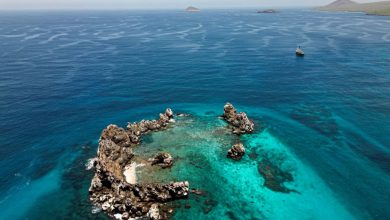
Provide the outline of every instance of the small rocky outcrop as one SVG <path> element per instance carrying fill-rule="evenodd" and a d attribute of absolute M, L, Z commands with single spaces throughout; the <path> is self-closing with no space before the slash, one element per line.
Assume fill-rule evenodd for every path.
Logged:
<path fill-rule="evenodd" d="M 187 198 L 189 193 L 189 184 L 187 181 L 181 182 L 172 182 L 168 184 L 141 184 L 137 183 L 133 184 L 128 183 L 124 175 L 125 167 L 131 164 L 134 156 L 132 148 L 139 143 L 142 135 L 152 131 L 158 131 L 167 128 L 169 123 L 174 122 L 173 117 L 173 113 L 171 109 L 167 109 L 164 113 L 161 113 L 159 119 L 150 121 L 146 120 L 139 122 L 129 124 L 126 130 L 115 125 L 109 125 L 102 133 L 99 142 L 97 157 L 91 160 L 95 171 L 89 190 L 91 202 L 97 207 L 107 213 L 110 217 L 118 219 L 126 219 L 140 217 L 145 217 L 151 219 L 160 219 L 168 213 L 162 213 L 163 203 L 174 200 Z M 156 162 L 162 166 L 172 165 L 173 161 L 172 157 L 166 153 L 158 154 Z"/>
<path fill-rule="evenodd" d="M 174 122 L 173 115 L 173 111 L 169 108 L 167 109 L 166 109 L 165 113 L 160 113 L 159 118 L 158 120 L 143 120 L 139 122 L 129 123 L 131 122 L 128 123 L 127 128 L 127 133 L 130 139 L 131 143 L 136 144 L 138 144 L 140 140 L 141 135 L 146 134 L 152 131 L 157 131 L 163 129 L 165 129 L 168 125 L 170 123 Z"/>
<path fill-rule="evenodd" d="M 162 153 L 158 153 L 155 157 L 150 159 L 150 160 L 152 163 L 152 165 L 157 165 L 164 169 L 167 168 L 171 167 L 173 164 L 173 158 L 170 154 L 165 152 L 160 152 Z"/>
<path fill-rule="evenodd" d="M 231 158 L 235 160 L 241 160 L 245 153 L 245 149 L 243 145 L 244 144 L 239 143 L 234 145 L 228 150 L 227 155 L 228 158 Z"/>
<path fill-rule="evenodd" d="M 247 116 L 245 112 L 243 112 L 237 113 L 237 111 L 232 104 L 228 103 L 226 103 L 224 107 L 224 113 L 222 117 L 225 120 L 233 127 L 233 133 L 236 134 L 240 135 L 241 134 L 252 133 L 254 129 L 254 124 Z"/>

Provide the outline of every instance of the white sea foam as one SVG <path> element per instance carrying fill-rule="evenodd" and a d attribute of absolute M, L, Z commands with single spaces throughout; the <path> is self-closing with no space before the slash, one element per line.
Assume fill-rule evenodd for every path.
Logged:
<path fill-rule="evenodd" d="M 188 28 L 184 30 L 171 32 L 164 33 L 158 34 L 155 36 L 158 37 L 172 35 L 179 35 L 177 36 L 181 39 L 185 39 L 189 34 L 190 33 L 194 33 L 194 31 L 199 30 L 203 28 L 203 25 L 199 23 L 196 27 Z M 204 33 L 202 32 L 196 32 L 199 33 Z"/>
<path fill-rule="evenodd" d="M 383 34 L 382 39 L 383 41 L 390 42 L 390 33 L 388 33 L 384 35 Z"/>
<path fill-rule="evenodd" d="M 362 32 L 364 33 L 361 33 L 361 35 L 357 37 L 360 39 L 367 39 L 372 35 L 366 32 Z"/>
<path fill-rule="evenodd" d="M 37 38 L 41 36 L 43 34 L 41 33 L 37 34 L 35 34 L 27 36 L 22 40 L 25 41 Z"/>
<path fill-rule="evenodd" d="M 93 215 L 94 214 L 101 212 L 102 209 L 100 207 L 94 206 L 93 206 L 91 211 Z"/>
<path fill-rule="evenodd" d="M 46 40 L 39 42 L 39 44 L 46 44 L 56 39 L 57 38 L 62 37 L 60 36 L 65 36 L 68 34 L 64 33 L 60 33 L 62 34 L 56 34 L 52 36 Z"/>
<path fill-rule="evenodd" d="M 99 39 L 105 41 L 115 39 L 122 38 L 124 33 L 126 33 L 122 31 L 120 32 L 112 33 L 106 36 L 103 36 L 99 37 Z"/>
<path fill-rule="evenodd" d="M 147 25 L 135 25 L 137 26 L 133 26 L 132 29 L 133 30 L 139 30 L 144 29 L 148 27 Z"/>
<path fill-rule="evenodd" d="M 225 45 L 235 40 L 235 38 L 229 38 L 229 39 L 218 42 L 214 44 L 215 45 L 209 48 L 209 49 L 213 49 L 214 50 L 223 48 Z"/>
<path fill-rule="evenodd" d="M 77 41 L 76 41 L 60 45 L 59 44 L 59 48 L 64 48 L 78 45 L 82 43 L 88 43 L 96 45 L 98 45 L 100 44 L 94 41 L 88 40 L 79 40 Z"/>
<path fill-rule="evenodd" d="M 10 34 L 0 35 L 0 37 L 9 38 L 14 38 L 23 37 L 27 35 L 28 34 L 24 33 L 22 34 Z"/>
<path fill-rule="evenodd" d="M 91 170 L 93 168 L 96 161 L 96 158 L 91 158 L 89 159 L 88 159 L 85 165 L 86 169 L 87 170 Z"/>

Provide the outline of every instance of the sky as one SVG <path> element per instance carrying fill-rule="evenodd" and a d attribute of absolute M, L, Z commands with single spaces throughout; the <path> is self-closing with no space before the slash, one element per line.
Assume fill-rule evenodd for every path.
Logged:
<path fill-rule="evenodd" d="M 0 0 L 0 9 L 69 9 L 169 9 L 184 8 L 191 5 L 196 7 L 203 8 L 253 8 L 276 7 L 290 7 L 313 6 L 318 6 L 327 4 L 334 0 Z M 376 0 L 356 0 L 359 2 L 372 2 Z"/>

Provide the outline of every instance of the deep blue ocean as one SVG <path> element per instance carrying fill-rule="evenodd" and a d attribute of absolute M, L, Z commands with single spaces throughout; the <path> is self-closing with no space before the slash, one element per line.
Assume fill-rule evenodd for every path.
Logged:
<path fill-rule="evenodd" d="M 88 189 L 93 173 L 84 169 L 87 160 L 96 155 L 97 142 L 101 132 L 108 124 L 114 123 L 124 127 L 127 122 L 154 118 L 168 106 L 177 112 L 189 112 L 196 117 L 193 128 L 174 128 L 171 138 L 164 138 L 164 133 L 152 134 L 138 150 L 156 147 L 160 144 L 170 146 L 191 146 L 171 149 L 171 153 L 198 159 L 206 168 L 195 168 L 181 161 L 166 175 L 177 179 L 189 178 L 191 185 L 209 191 L 212 203 L 190 197 L 191 209 L 180 208 L 185 202 L 177 202 L 176 219 L 390 219 L 390 17 L 369 16 L 359 13 L 331 13 L 308 10 L 283 10 L 275 14 L 258 14 L 251 10 L 206 10 L 199 13 L 189 13 L 178 11 L 0 11 L 0 219 L 107 219 L 103 213 L 93 214 L 88 198 Z M 223 111 L 223 105 L 229 100 L 241 111 L 246 111 L 261 129 L 249 136 L 242 137 L 249 155 L 239 162 L 226 162 L 224 143 L 210 136 L 212 126 L 220 126 L 215 120 Z M 257 167 L 266 158 L 269 163 L 277 163 L 294 174 L 294 182 L 285 184 L 295 189 L 294 193 L 275 192 L 265 187 Z M 307 54 L 303 58 L 295 57 L 295 49 L 299 44 Z"/>

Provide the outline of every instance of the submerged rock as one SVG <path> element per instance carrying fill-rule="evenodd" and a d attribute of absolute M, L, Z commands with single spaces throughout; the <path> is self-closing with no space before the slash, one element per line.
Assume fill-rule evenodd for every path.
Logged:
<path fill-rule="evenodd" d="M 90 199 L 94 206 L 106 212 L 110 217 L 115 218 L 126 219 L 140 217 L 146 217 L 150 219 L 160 219 L 159 208 L 161 204 L 174 200 L 187 198 L 189 194 L 189 184 L 187 181 L 181 182 L 172 182 L 168 184 L 144 184 L 136 183 L 136 178 L 128 178 L 135 174 L 135 169 L 136 163 L 132 161 L 134 156 L 132 148 L 139 143 L 142 135 L 152 131 L 157 131 L 166 128 L 173 120 L 173 113 L 171 109 L 167 109 L 164 113 L 160 114 L 159 120 L 144 120 L 138 123 L 129 124 L 126 130 L 115 125 L 109 125 L 101 134 L 97 156 L 94 160 L 93 165 L 95 170 L 95 174 L 93 178 L 89 189 Z M 167 153 L 159 153 L 155 159 L 156 164 L 161 164 L 161 166 L 171 166 L 173 162 L 173 158 Z"/>
<path fill-rule="evenodd" d="M 233 133 L 235 134 L 239 134 L 252 133 L 254 129 L 254 124 L 247 116 L 245 112 L 243 112 L 237 113 L 237 111 L 232 104 L 228 103 L 226 103 L 224 107 L 224 113 L 222 117 L 233 127 Z"/>
<path fill-rule="evenodd" d="M 227 155 L 228 158 L 231 158 L 235 160 L 241 160 L 243 156 L 245 153 L 245 149 L 243 145 L 244 144 L 238 143 L 240 144 L 236 144 L 231 147 L 232 148 L 228 150 Z"/>
<path fill-rule="evenodd" d="M 150 160 L 152 163 L 152 165 L 157 165 L 163 168 L 167 168 L 172 166 L 173 164 L 173 158 L 170 154 L 165 152 L 160 152 L 162 153 L 158 153 L 155 157 L 150 159 Z"/>
<path fill-rule="evenodd" d="M 203 195 L 206 193 L 204 191 L 197 189 L 191 189 L 191 193 L 192 193 L 196 195 Z"/>

